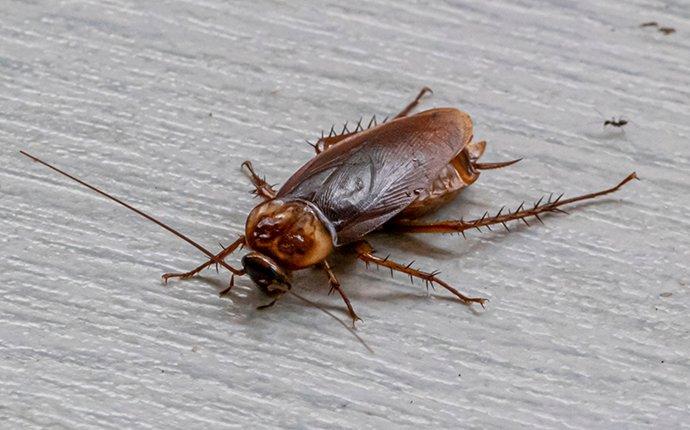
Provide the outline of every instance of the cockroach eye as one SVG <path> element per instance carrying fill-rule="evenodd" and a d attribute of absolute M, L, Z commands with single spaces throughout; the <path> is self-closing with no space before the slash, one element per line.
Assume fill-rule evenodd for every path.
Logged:
<path fill-rule="evenodd" d="M 262 254 L 256 252 L 252 252 L 242 257 L 242 264 L 247 274 L 258 287 L 265 293 L 270 296 L 278 296 L 285 292 L 285 288 L 290 289 L 291 285 L 288 276 L 285 271 L 270 258 Z"/>

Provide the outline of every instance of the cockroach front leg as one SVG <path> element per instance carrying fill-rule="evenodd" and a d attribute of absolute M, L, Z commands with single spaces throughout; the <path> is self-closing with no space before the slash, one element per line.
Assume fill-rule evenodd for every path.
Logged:
<path fill-rule="evenodd" d="M 329 295 L 334 290 L 338 292 L 347 306 L 348 312 L 352 320 L 353 328 L 356 321 L 361 320 L 355 312 L 349 299 L 345 293 L 327 261 L 324 260 L 320 265 L 323 269 L 328 277 L 330 288 Z"/>
<path fill-rule="evenodd" d="M 554 199 L 550 196 L 545 200 L 543 196 L 531 207 L 525 207 L 524 201 L 514 212 L 503 213 L 503 208 L 494 216 L 488 216 L 488 212 L 480 218 L 467 221 L 462 219 L 431 222 L 408 220 L 398 220 L 391 223 L 388 228 L 397 231 L 415 233 L 459 233 L 464 235 L 465 230 L 476 229 L 481 232 L 481 228 L 485 227 L 490 230 L 492 225 L 502 224 L 509 232 L 507 222 L 516 220 L 520 220 L 529 226 L 526 218 L 533 217 L 542 222 L 540 215 L 556 212 L 566 213 L 561 206 L 595 198 L 604 195 L 618 191 L 624 185 L 637 177 L 635 171 L 615 186 L 598 192 L 586 194 L 567 199 L 562 199 L 563 194 Z"/>
<path fill-rule="evenodd" d="M 214 256 L 213 258 L 188 272 L 180 273 L 166 273 L 161 276 L 166 284 L 169 278 L 177 278 L 186 279 L 190 278 L 211 265 L 216 264 L 222 261 L 239 247 L 243 246 L 245 242 L 245 237 L 241 236 L 237 240 Z M 240 269 L 237 273 L 233 272 L 233 276 L 236 274 L 241 275 L 245 272 Z"/>
<path fill-rule="evenodd" d="M 407 274 L 411 279 L 415 277 L 424 281 L 427 286 L 437 284 L 446 289 L 460 299 L 464 304 L 469 305 L 473 303 L 479 303 L 483 308 L 485 302 L 489 299 L 467 297 L 445 282 L 437 277 L 440 272 L 426 272 L 416 269 L 410 267 L 412 263 L 405 265 L 392 261 L 387 257 L 382 259 L 374 254 L 374 250 L 369 243 L 365 241 L 358 242 L 355 248 L 359 259 L 363 261 L 367 264 L 371 263 L 391 269 L 391 274 L 395 271 Z"/>
<path fill-rule="evenodd" d="M 270 200 L 276 196 L 276 192 L 271 185 L 266 182 L 264 178 L 259 177 L 255 172 L 252 165 L 251 161 L 247 160 L 242 163 L 242 167 L 247 170 L 245 172 L 255 187 L 254 193 L 259 196 L 265 200 Z"/>

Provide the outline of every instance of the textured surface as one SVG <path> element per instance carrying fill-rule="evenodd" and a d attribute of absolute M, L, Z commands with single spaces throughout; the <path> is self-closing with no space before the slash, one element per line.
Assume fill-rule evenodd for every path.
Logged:
<path fill-rule="evenodd" d="M 658 428 L 688 425 L 690 389 L 689 255 L 690 11 L 687 1 L 573 2 L 558 0 L 504 4 L 415 2 L 400 6 L 385 0 L 358 6 L 301 6 L 255 1 L 238 7 L 210 1 L 158 3 L 154 6 L 116 0 L 111 2 L 76 1 L 36 3 L 3 1 L 0 22 L 0 422 L 0 426 L 116 427 L 257 426 L 380 428 L 385 425 L 484 428 Z M 546 220 L 546 225 L 468 236 L 378 236 L 372 240 L 381 253 L 439 271 L 463 291 L 491 298 L 487 311 L 477 313 L 449 299 L 441 290 L 428 297 L 422 287 L 340 258 L 336 270 L 364 321 L 358 332 L 377 353 L 371 355 L 331 318 L 291 297 L 267 312 L 254 309 L 267 300 L 243 279 L 229 300 L 216 297 L 229 278 L 208 270 L 203 278 L 161 286 L 161 272 L 190 268 L 203 259 L 198 252 L 169 234 L 18 155 L 19 148 L 34 152 L 151 212 L 214 249 L 241 233 L 245 216 L 254 203 L 238 165 L 248 157 L 271 182 L 281 182 L 312 155 L 304 141 L 334 123 L 396 112 L 425 84 L 436 90 L 425 106 L 456 106 L 472 114 L 476 137 L 489 140 L 486 161 L 526 157 L 517 167 L 483 174 L 479 181 L 439 216 L 469 216 L 551 192 L 577 193 L 609 186 L 635 169 L 642 179 L 610 198 Z M 342 316 L 338 297 L 328 296 L 323 274 L 308 271 L 298 277 L 301 292 Z M 624 130 L 602 129 L 602 120 L 615 115 L 631 120 Z M 667 36 L 638 24 L 653 20 L 678 30 Z"/>

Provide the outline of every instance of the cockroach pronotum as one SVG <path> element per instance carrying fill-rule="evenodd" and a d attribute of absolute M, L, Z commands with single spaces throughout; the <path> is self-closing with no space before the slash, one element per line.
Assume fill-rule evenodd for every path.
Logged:
<path fill-rule="evenodd" d="M 541 222 L 543 214 L 563 212 L 563 206 L 613 193 L 637 176 L 634 171 L 614 187 L 566 199 L 562 195 L 543 197 L 532 205 L 521 204 L 513 211 L 501 209 L 493 217 L 486 213 L 479 218 L 467 220 L 424 221 L 420 219 L 454 198 L 462 190 L 476 181 L 481 171 L 509 166 L 520 160 L 492 163 L 478 162 L 486 147 L 486 141 L 473 141 L 472 122 L 468 114 L 453 108 L 437 108 L 409 115 L 429 89 L 425 87 L 412 102 L 390 120 L 377 123 L 374 117 L 366 127 L 360 121 L 352 132 L 345 126 L 340 134 L 333 129 L 314 144 L 316 155 L 292 175 L 280 189 L 276 190 L 256 174 L 249 160 L 242 164 L 255 188 L 253 192 L 263 200 L 248 214 L 244 234 L 215 254 L 159 220 L 25 152 L 21 153 L 143 216 L 191 244 L 207 256 L 207 260 L 189 272 L 164 274 L 162 279 L 189 278 L 210 266 L 219 265 L 231 272 L 229 287 L 220 293 L 227 294 L 234 284 L 234 277 L 246 275 L 272 300 L 268 307 L 292 288 L 291 272 L 315 266 L 327 275 L 330 288 L 342 297 L 353 323 L 359 319 L 345 291 L 331 269 L 328 258 L 336 248 L 349 246 L 366 265 L 373 264 L 419 279 L 428 285 L 440 285 L 467 305 L 477 303 L 483 307 L 487 299 L 466 296 L 441 279 L 436 271 L 426 272 L 377 254 L 365 237 L 376 231 L 385 230 L 409 233 L 458 233 L 501 225 L 508 230 L 508 222 L 521 221 L 528 225 L 529 217 Z M 241 267 L 233 267 L 225 259 L 242 246 L 251 250 L 241 258 Z"/>

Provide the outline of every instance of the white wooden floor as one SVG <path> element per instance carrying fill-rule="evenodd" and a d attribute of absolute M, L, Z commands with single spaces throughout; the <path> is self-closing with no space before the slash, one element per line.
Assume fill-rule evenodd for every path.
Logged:
<path fill-rule="evenodd" d="M 383 0 L 354 5 L 339 0 L 323 6 L 261 1 L 230 4 L 213 0 L 160 2 L 112 1 L 23 2 L 3 1 L 0 23 L 0 427 L 113 428 L 401 428 L 677 428 L 690 425 L 690 367 L 690 4 L 687 0 L 610 2 L 549 0 L 537 2 L 398 2 Z M 305 142 L 334 124 L 397 112 L 425 84 L 436 91 L 424 105 L 460 107 L 474 118 L 476 138 L 489 140 L 486 162 L 525 157 L 521 164 L 487 173 L 438 217 L 468 217 L 554 192 L 572 195 L 612 185 L 634 170 L 642 178 L 612 197 L 545 219 L 546 224 L 467 236 L 376 236 L 372 241 L 382 254 L 438 271 L 462 291 L 491 298 L 487 310 L 474 312 L 438 290 L 429 297 L 423 287 L 355 263 L 347 256 L 334 259 L 340 277 L 363 321 L 357 332 L 376 353 L 370 354 L 345 329 L 321 311 L 290 297 L 266 312 L 254 309 L 267 301 L 247 280 L 239 280 L 232 297 L 220 300 L 216 293 L 228 283 L 227 273 L 205 272 L 203 278 L 162 286 L 160 273 L 194 267 L 204 256 L 168 233 L 19 155 L 20 148 L 37 154 L 154 214 L 215 250 L 240 234 L 254 201 L 238 165 L 247 158 L 272 182 L 279 183 L 310 158 L 312 150 Z M 339 298 L 330 295 L 322 273 L 308 271 L 297 277 L 298 290 L 344 319 Z M 639 24 L 649 20 L 678 30 L 669 36 Z M 621 130 L 601 125 L 613 116 L 631 121 Z"/>

